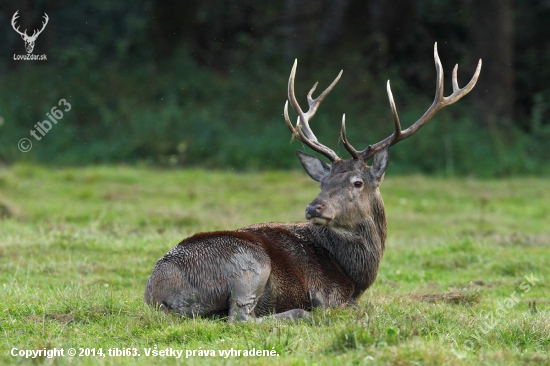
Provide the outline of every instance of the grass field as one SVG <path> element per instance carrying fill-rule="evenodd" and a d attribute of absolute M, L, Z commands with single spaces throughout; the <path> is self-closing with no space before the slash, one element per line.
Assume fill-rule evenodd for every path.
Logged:
<path fill-rule="evenodd" d="M 318 187 L 304 172 L 237 173 L 116 167 L 102 167 L 53 169 L 19 165 L 0 170 L 0 364 L 236 364 L 337 365 L 365 364 L 386 365 L 475 365 L 550 364 L 550 181 L 536 178 L 483 180 L 430 178 L 419 176 L 395 177 L 389 171 L 381 189 L 388 215 L 388 241 L 378 278 L 356 307 L 316 310 L 312 319 L 292 323 L 268 321 L 260 324 L 230 324 L 223 320 L 188 319 L 151 310 L 141 301 L 145 283 L 156 261 L 183 238 L 199 231 L 236 228 L 263 221 L 303 221 L 304 207 L 317 195 Z M 22 350 L 37 350 L 63 347 L 65 357 L 28 359 L 10 354 Z M 182 357 L 152 356 L 152 351 L 183 350 Z M 108 355 L 116 348 L 140 353 L 140 357 Z M 274 351 L 271 357 L 245 356 L 251 349 Z M 218 351 L 241 350 L 241 356 L 220 357 Z M 78 356 L 87 349 L 95 348 L 96 356 Z M 77 350 L 77 358 L 66 355 L 70 347 Z M 100 347 L 105 357 L 98 356 Z"/>

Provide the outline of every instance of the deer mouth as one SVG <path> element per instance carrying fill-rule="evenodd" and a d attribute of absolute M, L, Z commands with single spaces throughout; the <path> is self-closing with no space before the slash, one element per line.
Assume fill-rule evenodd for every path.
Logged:
<path fill-rule="evenodd" d="M 314 225 L 319 225 L 328 226 L 331 221 L 331 219 L 330 218 L 322 217 L 311 217 L 310 219 L 309 217 L 309 222 L 313 224 Z"/>

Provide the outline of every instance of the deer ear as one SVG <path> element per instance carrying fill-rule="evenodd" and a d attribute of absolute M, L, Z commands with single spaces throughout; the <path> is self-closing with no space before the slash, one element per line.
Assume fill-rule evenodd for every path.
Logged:
<path fill-rule="evenodd" d="M 316 157 L 302 152 L 296 149 L 296 153 L 303 167 L 308 174 L 311 178 L 318 182 L 324 177 L 330 173 L 330 165 Z"/>
<path fill-rule="evenodd" d="M 374 155 L 374 159 L 373 164 L 370 171 L 374 177 L 380 181 L 382 178 L 387 168 L 389 161 L 389 146 L 386 147 L 379 151 Z"/>

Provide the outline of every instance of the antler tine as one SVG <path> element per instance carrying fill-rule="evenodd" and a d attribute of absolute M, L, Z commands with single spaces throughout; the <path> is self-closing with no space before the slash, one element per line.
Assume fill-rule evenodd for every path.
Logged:
<path fill-rule="evenodd" d="M 359 157 L 366 161 L 375 155 L 378 151 L 387 146 L 391 146 L 411 136 L 427 122 L 432 118 L 435 113 L 444 107 L 452 104 L 459 100 L 471 91 L 478 80 L 482 65 L 482 61 L 480 58 L 475 72 L 472 78 L 464 88 L 459 88 L 457 78 L 457 74 L 458 64 L 453 70 L 452 82 L 453 88 L 453 92 L 449 97 L 444 97 L 443 70 L 437 51 L 437 43 L 434 44 L 434 55 L 436 70 L 436 91 L 434 100 L 429 109 L 425 112 L 423 116 L 408 128 L 404 130 L 401 129 L 397 112 L 388 80 L 387 90 L 393 117 L 395 130 L 392 135 L 360 152 Z"/>
<path fill-rule="evenodd" d="M 400 139 L 401 133 L 402 132 L 399 119 L 390 85 L 390 81 L 388 79 L 387 86 L 387 92 L 393 119 L 394 121 L 394 131 L 390 145 L 392 145 Z"/>
<path fill-rule="evenodd" d="M 444 97 L 444 74 L 442 65 L 438 54 L 437 47 L 437 42 L 435 42 L 434 49 L 434 56 L 436 71 L 436 92 L 434 100 L 434 104 L 439 101 Z"/>
<path fill-rule="evenodd" d="M 341 136 L 344 146 L 346 149 L 355 160 L 359 157 L 359 151 L 358 151 L 348 142 L 347 138 L 345 122 L 345 114 L 343 114 L 342 121 L 341 132 Z"/>
<path fill-rule="evenodd" d="M 467 94 L 473 89 L 476 84 L 479 77 L 482 65 L 482 60 L 480 59 L 476 68 L 474 75 L 467 85 L 461 89 L 459 88 L 458 83 L 456 79 L 457 70 L 459 65 L 456 65 L 453 71 L 453 94 L 448 97 L 444 98 L 446 105 L 452 104 L 460 99 Z"/>
<path fill-rule="evenodd" d="M 309 106 L 308 116 L 310 120 L 315 114 L 320 104 L 328 94 L 332 90 L 339 80 L 343 72 L 342 69 L 333 82 L 327 87 L 323 93 L 322 93 L 315 99 L 312 98 L 312 94 L 315 90 L 319 82 L 316 82 L 310 91 L 307 95 L 307 98 Z"/>
<path fill-rule="evenodd" d="M 457 63 L 453 69 L 452 77 L 452 81 L 453 93 L 459 90 L 460 89 L 458 84 L 457 77 L 458 65 Z"/>
<path fill-rule="evenodd" d="M 285 104 L 284 113 L 285 121 L 291 132 L 297 138 L 312 149 L 324 155 L 333 162 L 340 159 L 333 150 L 319 143 L 309 125 L 309 121 L 315 114 L 320 104 L 326 96 L 333 88 L 339 80 L 343 71 L 341 71 L 334 81 L 330 84 L 328 88 L 315 99 L 311 97 L 318 84 L 316 82 L 307 95 L 309 110 L 305 114 L 300 107 L 296 98 L 294 84 L 297 66 L 297 60 L 295 60 L 289 80 L 288 89 L 288 100 Z M 290 101 L 291 106 L 298 116 L 296 127 L 293 126 L 288 115 L 288 101 Z"/>

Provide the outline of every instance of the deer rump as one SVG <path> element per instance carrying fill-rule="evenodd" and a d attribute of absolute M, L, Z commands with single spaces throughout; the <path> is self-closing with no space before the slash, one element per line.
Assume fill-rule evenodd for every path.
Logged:
<path fill-rule="evenodd" d="M 316 243 L 316 235 L 307 224 L 274 224 L 270 223 L 247 227 L 236 231 L 226 231 L 197 234 L 183 241 L 158 261 L 147 283 L 144 302 L 165 310 L 172 310 L 190 317 L 220 315 L 229 315 L 230 320 L 242 321 L 274 314 L 276 318 L 293 319 L 308 316 L 307 310 L 320 306 L 339 306 L 353 301 L 361 293 L 356 293 L 354 283 L 324 247 Z"/>

